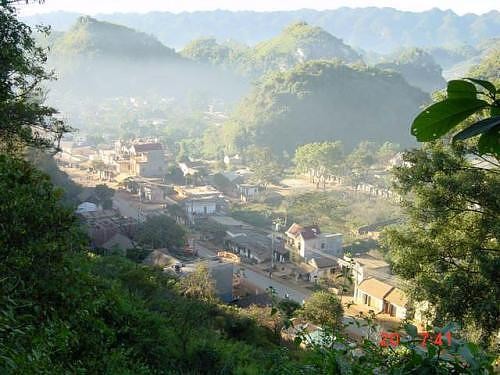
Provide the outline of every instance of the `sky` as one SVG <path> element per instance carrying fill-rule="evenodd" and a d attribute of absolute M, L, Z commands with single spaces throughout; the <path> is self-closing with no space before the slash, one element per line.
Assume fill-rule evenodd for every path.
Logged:
<path fill-rule="evenodd" d="M 481 14 L 493 10 L 500 10 L 500 0 L 494 0 L 368 0 L 46 0 L 43 5 L 34 4 L 22 5 L 20 10 L 22 15 L 29 15 L 61 10 L 91 15 L 99 13 L 128 12 L 146 13 L 152 11 L 168 11 L 176 13 L 188 11 L 223 9 L 230 10 L 252 10 L 259 11 L 290 10 L 306 8 L 319 10 L 334 9 L 344 6 L 353 7 L 364 7 L 368 6 L 389 7 L 409 11 L 422 11 L 437 7 L 444 10 L 449 9 L 460 15 L 467 13 Z"/>

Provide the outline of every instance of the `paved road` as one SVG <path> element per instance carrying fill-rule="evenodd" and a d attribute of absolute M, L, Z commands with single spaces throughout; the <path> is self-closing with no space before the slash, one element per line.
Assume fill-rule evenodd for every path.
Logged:
<path fill-rule="evenodd" d="M 244 269 L 244 274 L 247 280 L 252 284 L 261 289 L 265 290 L 271 286 L 275 289 L 276 293 L 279 298 L 284 298 L 287 294 L 290 299 L 295 301 L 301 303 L 309 296 L 305 294 L 281 283 L 276 279 L 267 277 L 248 268 L 243 265 L 240 267 Z"/>

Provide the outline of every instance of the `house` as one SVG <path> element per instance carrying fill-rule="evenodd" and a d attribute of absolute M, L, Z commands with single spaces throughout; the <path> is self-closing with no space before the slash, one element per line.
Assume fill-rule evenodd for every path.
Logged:
<path fill-rule="evenodd" d="M 384 312 L 390 315 L 402 320 L 407 317 L 407 310 L 408 300 L 402 291 L 398 288 L 394 287 L 385 298 Z"/>
<path fill-rule="evenodd" d="M 394 288 L 393 286 L 385 283 L 376 279 L 376 278 L 371 277 L 362 281 L 355 289 L 354 294 L 354 298 L 355 302 L 367 306 L 372 307 L 375 313 L 380 313 L 384 311 L 385 303 L 385 298 Z"/>
<path fill-rule="evenodd" d="M 290 321 L 290 325 L 282 329 L 281 336 L 285 341 L 293 342 L 297 338 L 301 338 L 300 347 L 305 348 L 311 345 L 321 345 L 330 346 L 333 340 L 321 327 L 311 323 L 301 318 L 292 318 Z"/>
<path fill-rule="evenodd" d="M 238 184 L 237 186 L 240 197 L 241 202 L 249 202 L 255 200 L 259 193 L 259 187 L 258 185 L 250 184 Z"/>
<path fill-rule="evenodd" d="M 172 272 L 181 277 L 184 277 L 195 271 L 199 265 L 205 265 L 214 283 L 216 295 L 224 302 L 229 302 L 233 301 L 233 264 L 225 262 L 219 259 L 211 259 L 209 260 L 203 260 L 180 264 L 178 263 L 172 267 L 166 267 L 164 271 Z"/>
<path fill-rule="evenodd" d="M 143 260 L 143 264 L 145 264 L 151 266 L 155 266 L 164 267 L 175 262 L 175 258 L 171 257 L 170 255 L 166 254 L 166 249 L 156 249 L 152 251 L 151 251 L 149 255 Z"/>
<path fill-rule="evenodd" d="M 373 277 L 369 277 L 361 282 L 355 289 L 354 296 L 355 302 L 366 306 L 372 307 L 376 314 L 384 313 L 402 320 L 407 318 L 407 314 L 408 300 L 401 289 L 381 281 Z"/>
<path fill-rule="evenodd" d="M 261 263 L 271 259 L 272 240 L 268 237 L 255 232 L 239 230 L 237 231 L 226 231 L 227 234 L 224 241 L 224 249 L 232 252 L 257 263 Z"/>
<path fill-rule="evenodd" d="M 155 202 L 163 202 L 165 197 L 165 192 L 162 186 L 155 184 L 147 183 L 143 183 L 145 184 L 139 184 L 139 193 L 140 197 L 146 201 Z"/>
<path fill-rule="evenodd" d="M 386 227 L 390 225 L 401 223 L 403 221 L 399 218 L 397 219 L 393 219 L 368 225 L 363 226 L 358 228 L 358 235 L 365 236 L 371 238 L 377 239 L 379 236 L 381 231 Z"/>
<path fill-rule="evenodd" d="M 231 156 L 226 155 L 223 160 L 225 165 L 233 167 L 242 166 L 243 164 L 242 158 L 241 158 L 239 154 L 235 154 L 237 155 Z"/>
<path fill-rule="evenodd" d="M 94 247 L 101 247 L 118 233 L 120 233 L 127 237 L 132 237 L 137 228 L 138 222 L 131 218 L 126 218 L 119 215 L 117 211 L 113 210 L 103 210 L 101 211 L 81 212 L 77 214 L 81 219 Z"/>
<path fill-rule="evenodd" d="M 190 187 L 175 187 L 174 189 L 177 194 L 175 198 L 183 208 L 187 216 L 192 225 L 197 218 L 205 218 L 219 212 L 225 204 L 222 193 L 211 186 L 207 185 L 206 186 Z"/>
<path fill-rule="evenodd" d="M 201 160 L 191 160 L 191 159 L 179 163 L 178 165 L 182 172 L 187 184 L 195 184 L 193 185 L 201 184 L 204 176 L 207 174 L 207 166 L 205 161 Z"/>
<path fill-rule="evenodd" d="M 291 227 L 285 232 L 287 239 L 287 244 L 290 249 L 294 251 L 307 260 L 311 258 L 314 251 L 320 251 L 331 255 L 338 256 L 342 256 L 342 234 L 323 234 L 318 226 L 314 225 L 310 226 L 302 226 L 294 222 Z"/>
<path fill-rule="evenodd" d="M 130 172 L 136 176 L 149 177 L 160 177 L 164 175 L 166 171 L 165 157 L 163 147 L 160 143 L 138 143 L 132 145 L 129 150 L 130 158 Z"/>
<path fill-rule="evenodd" d="M 314 257 L 309 260 L 308 263 L 315 268 L 315 273 L 318 278 L 327 278 L 334 274 L 338 266 L 337 262 L 333 259 L 318 255 L 314 255 Z"/>
<path fill-rule="evenodd" d="M 395 276 L 391 273 L 390 266 L 383 258 L 382 254 L 375 250 L 371 250 L 364 254 L 359 254 L 353 257 L 344 256 L 344 257 L 337 260 L 342 269 L 348 271 L 352 276 L 355 287 L 369 277 L 374 277 L 390 284 L 397 284 L 398 282 Z"/>
<path fill-rule="evenodd" d="M 110 251 L 115 249 L 124 252 L 128 249 L 132 249 L 136 247 L 134 243 L 130 238 L 119 232 L 117 233 L 116 233 L 109 239 L 100 246 L 100 247 Z"/>
<path fill-rule="evenodd" d="M 97 206 L 95 203 L 89 202 L 84 202 L 79 205 L 78 206 L 76 211 L 74 212 L 77 214 L 83 213 L 86 212 L 93 212 L 97 211 Z"/>

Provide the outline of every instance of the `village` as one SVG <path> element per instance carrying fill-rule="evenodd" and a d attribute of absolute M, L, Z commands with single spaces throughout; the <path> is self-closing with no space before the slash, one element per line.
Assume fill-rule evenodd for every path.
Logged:
<path fill-rule="evenodd" d="M 61 141 L 62 152 L 56 157 L 59 167 L 84 188 L 79 197 L 80 203 L 76 212 L 91 239 L 92 247 L 104 252 L 123 254 L 146 249 L 147 256 L 141 262 L 181 276 L 190 273 L 201 263 L 206 266 L 214 280 L 218 296 L 222 301 L 244 307 L 254 304 L 265 306 L 271 304 L 271 295 L 303 304 L 314 291 L 325 289 L 336 293 L 345 307 L 346 332 L 355 340 L 365 337 L 377 340 L 381 332 L 397 330 L 402 321 L 411 321 L 423 329 L 427 323 L 420 306 L 411 306 L 402 289 L 402 282 L 394 275 L 377 246 L 377 238 L 383 228 L 401 221 L 397 219 L 366 223 L 350 233 L 337 233 L 325 231 L 315 222 L 290 222 L 287 217 L 271 217 L 267 227 L 253 225 L 233 216 L 231 206 L 251 206 L 264 195 L 282 194 L 294 189 L 314 191 L 318 187 L 308 182 L 306 177 L 286 180 L 292 182 L 287 186 L 261 186 L 252 179 L 253 171 L 236 155 L 224 157 L 225 170 L 216 172 L 216 162 L 203 160 L 176 160 L 172 152 L 155 138 L 120 140 L 97 147 L 88 146 L 84 138 Z M 161 247 L 139 245 L 135 239 L 137 228 L 151 218 L 165 215 L 186 229 L 187 236 L 183 246 Z M 363 181 L 354 189 L 339 176 L 328 183 L 331 189 L 370 196 L 374 200 L 394 199 L 395 193 Z M 378 328 L 373 332 L 363 324 L 363 318 L 373 316 Z M 107 201 L 101 201 L 97 189 L 108 191 Z M 313 332 L 322 328 L 303 321 L 308 331 Z M 402 162 L 399 154 L 389 161 L 390 166 Z M 353 243 L 371 244 L 358 249 Z M 177 172 L 172 174 L 172 164 Z"/>

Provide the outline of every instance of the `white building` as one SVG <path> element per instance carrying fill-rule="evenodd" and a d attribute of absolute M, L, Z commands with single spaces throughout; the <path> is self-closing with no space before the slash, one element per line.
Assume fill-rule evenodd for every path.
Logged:
<path fill-rule="evenodd" d="M 320 251 L 337 257 L 342 256 L 342 234 L 322 234 L 318 226 L 302 226 L 296 223 L 295 223 L 285 232 L 287 239 L 287 245 L 294 251 L 307 261 L 314 256 L 314 251 Z"/>

